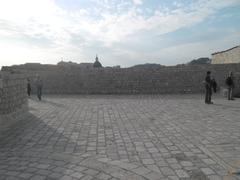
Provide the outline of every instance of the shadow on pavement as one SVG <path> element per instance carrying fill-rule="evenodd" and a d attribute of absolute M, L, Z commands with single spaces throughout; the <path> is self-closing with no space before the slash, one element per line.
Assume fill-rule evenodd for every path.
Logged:
<path fill-rule="evenodd" d="M 70 163 L 74 160 L 70 152 L 67 152 L 68 147 L 72 147 L 71 153 L 76 145 L 76 142 L 74 142 L 68 137 L 63 134 L 63 130 L 56 129 L 50 126 L 41 119 L 36 117 L 33 113 L 28 113 L 25 118 L 17 123 L 10 129 L 2 133 L 0 137 L 0 179 L 10 178 L 15 177 L 20 178 L 24 173 L 26 177 L 23 177 L 23 179 L 28 179 L 27 176 L 32 177 L 37 176 L 41 176 L 46 179 L 57 179 L 61 177 L 66 171 L 70 171 L 69 170 Z"/>

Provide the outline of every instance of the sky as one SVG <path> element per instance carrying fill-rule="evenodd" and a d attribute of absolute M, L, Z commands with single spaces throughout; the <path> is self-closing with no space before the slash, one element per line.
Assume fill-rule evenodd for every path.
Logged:
<path fill-rule="evenodd" d="M 62 60 L 80 63 L 85 62 L 93 62 L 97 53 L 101 63 L 105 66 L 112 66 L 119 65 L 122 67 L 127 67 L 138 64 L 151 63 L 156 63 L 164 65 L 172 65 L 181 64 L 200 57 L 211 57 L 212 53 L 230 48 L 240 44 L 240 0 L 6 0 L 0 0 L 0 67 L 16 64 L 23 64 L 27 62 L 34 62 L 46 64 L 55 64 Z"/>

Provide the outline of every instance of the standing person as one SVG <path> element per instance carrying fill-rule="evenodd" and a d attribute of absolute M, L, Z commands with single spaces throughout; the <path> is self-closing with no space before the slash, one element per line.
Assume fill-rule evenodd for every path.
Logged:
<path fill-rule="evenodd" d="M 212 88 L 215 94 L 217 91 L 217 83 L 214 77 L 213 76 L 211 81 L 212 85 Z"/>
<path fill-rule="evenodd" d="M 40 77 L 38 75 L 36 84 L 37 86 L 37 96 L 39 100 L 40 101 L 41 101 L 42 93 L 42 81 Z"/>
<path fill-rule="evenodd" d="M 27 79 L 27 93 L 30 98 L 31 92 L 31 88 L 30 79 Z"/>
<path fill-rule="evenodd" d="M 233 95 L 234 84 L 233 77 L 233 73 L 231 72 L 229 72 L 229 74 L 226 80 L 226 84 L 228 88 L 228 100 L 234 100 Z"/>
<path fill-rule="evenodd" d="M 206 88 L 205 97 L 205 103 L 208 104 L 213 104 L 213 102 L 211 102 L 212 88 L 212 87 L 211 72 L 209 71 L 207 71 L 207 75 L 205 79 L 205 90 Z"/>

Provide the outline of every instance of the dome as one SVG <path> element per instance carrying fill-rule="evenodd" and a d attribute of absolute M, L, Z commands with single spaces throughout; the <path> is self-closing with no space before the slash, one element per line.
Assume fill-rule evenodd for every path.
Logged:
<path fill-rule="evenodd" d="M 103 66 L 102 65 L 99 61 L 98 58 L 98 56 L 96 56 L 95 61 L 93 65 L 94 68 L 98 68 Z"/>

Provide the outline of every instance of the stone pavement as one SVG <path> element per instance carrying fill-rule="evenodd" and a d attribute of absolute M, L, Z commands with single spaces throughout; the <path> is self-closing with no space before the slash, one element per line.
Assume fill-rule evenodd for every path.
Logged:
<path fill-rule="evenodd" d="M 155 95 L 117 96 L 113 95 L 99 96 L 46 96 L 42 102 L 38 102 L 34 97 L 29 100 L 29 113 L 25 120 L 19 123 L 13 128 L 0 135 L 0 180 L 19 179 L 27 179 L 36 180 L 47 179 L 51 180 L 55 179 L 66 180 L 76 179 L 87 180 L 94 179 L 113 180 L 117 179 L 130 180 L 156 180 L 161 179 L 180 180 L 214 180 L 223 179 L 230 180 L 239 178 L 238 176 L 230 173 L 240 171 L 240 100 L 228 101 L 220 97 L 214 98 L 215 105 L 204 105 L 202 95 Z"/>

